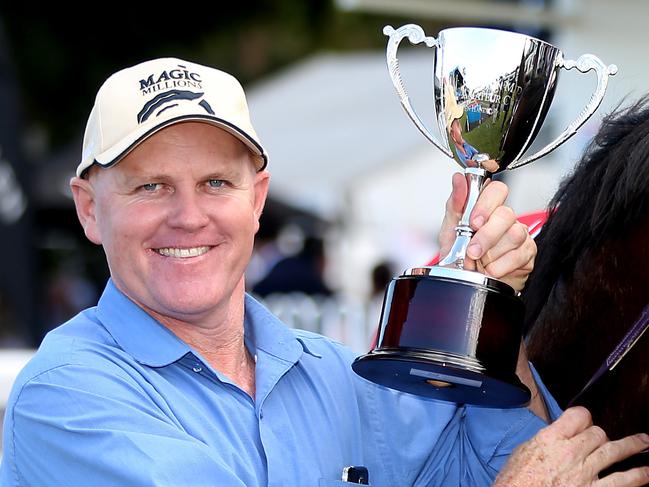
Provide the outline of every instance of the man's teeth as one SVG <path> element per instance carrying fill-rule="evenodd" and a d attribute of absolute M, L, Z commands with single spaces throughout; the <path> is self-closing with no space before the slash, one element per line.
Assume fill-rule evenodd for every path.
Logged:
<path fill-rule="evenodd" d="M 183 258 L 196 257 L 204 254 L 211 248 L 208 246 L 201 246 L 203 247 L 185 248 L 164 248 L 154 249 L 158 254 L 168 257 Z"/>

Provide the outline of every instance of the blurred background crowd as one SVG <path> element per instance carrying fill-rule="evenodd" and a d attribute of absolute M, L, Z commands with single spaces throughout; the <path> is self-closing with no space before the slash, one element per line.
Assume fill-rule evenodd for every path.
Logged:
<path fill-rule="evenodd" d="M 0 404 L 19 362 L 29 355 L 15 351 L 37 347 L 45 333 L 82 309 L 94 305 L 109 275 L 101 249 L 84 239 L 67 185 L 80 158 L 83 129 L 97 89 L 109 73 L 152 57 L 175 56 L 227 70 L 244 82 L 254 124 L 270 155 L 271 191 L 247 277 L 248 290 L 260 297 L 289 325 L 324 333 L 343 341 L 359 352 L 365 351 L 377 326 L 384 285 L 404 268 L 425 263 L 436 253 L 436 239 L 455 166 L 423 138 L 402 111 L 386 70 L 384 25 L 420 24 L 431 37 L 446 27 L 465 25 L 504 28 L 541 38 L 559 46 L 570 60 L 589 52 L 619 67 L 600 110 L 567 145 L 536 163 L 504 176 L 511 187 L 511 204 L 518 213 L 542 209 L 598 127 L 602 114 L 645 93 L 649 66 L 644 60 L 645 26 L 649 5 L 641 0 L 336 0 L 252 0 L 168 9 L 154 3 L 135 3 L 68 15 L 55 3 L 36 11 L 28 2 L 0 4 Z M 595 86 L 595 76 L 562 72 L 553 106 L 533 149 L 555 137 L 582 109 Z M 404 46 L 399 53 L 405 84 L 420 115 L 432 128 L 435 119 L 432 97 L 432 49 Z"/>

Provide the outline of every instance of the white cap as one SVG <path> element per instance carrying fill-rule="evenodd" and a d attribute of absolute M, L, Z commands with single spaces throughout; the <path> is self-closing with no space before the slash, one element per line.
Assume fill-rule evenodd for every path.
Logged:
<path fill-rule="evenodd" d="M 119 71 L 108 78 L 100 88 L 88 120 L 84 136 L 82 158 L 76 172 L 79 177 L 94 163 L 107 168 L 117 163 L 140 143 L 161 129 L 175 123 L 187 121 L 200 121 L 212 124 L 228 132 L 242 141 L 258 158 L 257 170 L 262 170 L 267 165 L 267 156 L 251 123 L 244 91 L 237 79 L 223 71 L 174 58 L 163 58 L 145 62 Z"/>

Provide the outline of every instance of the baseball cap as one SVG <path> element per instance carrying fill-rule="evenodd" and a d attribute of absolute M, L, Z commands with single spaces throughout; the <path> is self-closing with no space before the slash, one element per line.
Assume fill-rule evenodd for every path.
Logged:
<path fill-rule="evenodd" d="M 453 89 L 449 84 L 450 83 L 445 82 L 445 94 L 446 98 L 444 106 L 446 127 L 447 131 L 450 131 L 451 123 L 456 119 L 461 118 L 464 113 L 464 109 L 457 101 L 456 96 Z"/>
<path fill-rule="evenodd" d="M 252 153 L 258 156 L 255 160 L 259 172 L 267 166 L 267 154 L 261 144 L 250 120 L 245 94 L 241 85 L 232 75 L 213 68 L 174 58 L 162 58 L 144 62 L 117 72 L 109 77 L 99 89 L 85 129 L 81 161 L 76 170 L 77 176 L 81 176 L 93 163 L 107 168 L 117 163 L 139 144 L 158 131 L 173 124 L 186 121 L 196 121 L 210 123 L 228 132 L 243 142 Z"/>

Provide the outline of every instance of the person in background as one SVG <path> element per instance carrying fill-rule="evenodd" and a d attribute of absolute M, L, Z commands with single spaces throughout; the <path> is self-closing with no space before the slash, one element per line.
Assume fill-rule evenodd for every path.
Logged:
<path fill-rule="evenodd" d="M 261 297 L 265 297 L 274 293 L 285 293 L 298 292 L 315 296 L 328 296 L 332 294 L 324 279 L 325 259 L 324 244 L 321 238 L 313 236 L 305 236 L 302 247 L 297 254 L 285 257 L 277 261 L 264 278 L 259 281 L 252 289 L 252 293 Z"/>

